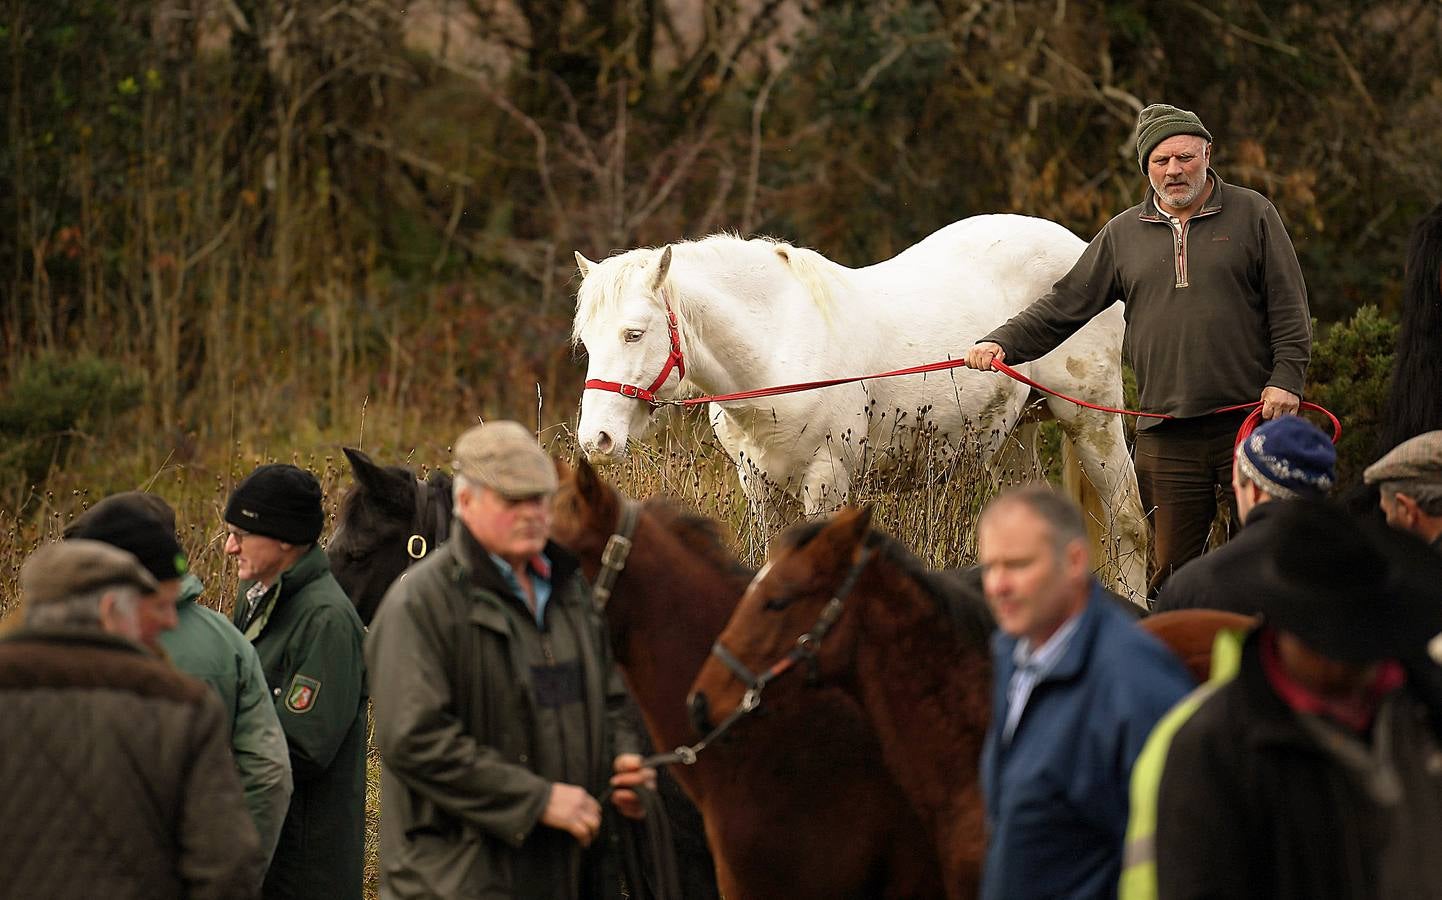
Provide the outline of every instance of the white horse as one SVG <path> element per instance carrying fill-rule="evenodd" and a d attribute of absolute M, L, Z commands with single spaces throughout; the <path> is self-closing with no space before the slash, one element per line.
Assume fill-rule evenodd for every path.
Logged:
<path fill-rule="evenodd" d="M 646 399 L 717 395 L 776 385 L 873 373 L 961 356 L 972 343 L 1043 294 L 1076 261 L 1086 244 L 1057 223 L 1019 215 L 982 215 L 948 225 L 890 260 L 857 270 L 841 266 L 815 252 L 768 239 L 719 235 L 656 249 L 634 249 L 595 263 L 576 253 L 582 274 L 572 339 L 586 345 L 589 363 L 577 437 L 592 462 L 614 461 L 648 428 L 654 407 Z M 895 414 L 924 415 L 947 441 L 978 437 L 988 459 L 998 452 L 1022 414 L 1030 389 L 998 373 L 957 369 L 937 374 L 903 376 L 760 399 L 711 403 L 708 410 L 716 436 L 736 464 L 744 492 L 764 516 L 769 485 L 778 485 L 800 500 L 808 516 L 841 504 L 860 465 L 886 463 L 885 447 L 899 438 Z M 1146 527 L 1120 418 L 1052 398 L 1047 400 L 1100 499 L 1123 586 L 1137 593 L 1144 588 Z M 1041 384 L 1104 406 L 1121 405 L 1122 304 L 1099 315 L 1046 357 L 1016 368 Z"/>

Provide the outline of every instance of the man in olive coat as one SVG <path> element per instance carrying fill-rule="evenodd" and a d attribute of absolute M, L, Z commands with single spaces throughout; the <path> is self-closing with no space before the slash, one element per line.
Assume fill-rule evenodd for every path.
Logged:
<path fill-rule="evenodd" d="M 582 851 L 594 841 L 603 819 L 598 797 L 609 785 L 618 789 L 611 800 L 624 815 L 642 814 L 632 787 L 654 784 L 655 770 L 641 769 L 634 748 L 635 736 L 621 731 L 615 715 L 623 696 L 598 617 L 574 559 L 549 540 L 550 499 L 557 485 L 554 467 L 528 430 L 514 422 L 494 422 L 469 430 L 455 443 L 455 510 L 457 521 L 450 540 L 394 584 L 380 605 L 366 644 L 368 664 L 376 676 L 376 737 L 382 756 L 381 897 L 555 900 L 596 896 L 601 889 L 594 864 Z"/>
<path fill-rule="evenodd" d="M 149 646 L 181 671 L 208 683 L 222 701 L 236 767 L 267 864 L 274 851 L 293 789 L 287 746 L 255 649 L 224 616 L 196 602 L 204 586 L 191 570 L 176 537 L 174 510 L 158 495 L 140 491 L 127 491 L 104 498 L 66 528 L 65 538 L 100 540 L 133 554 L 157 581 L 157 590 L 141 601 L 162 604 L 164 609 L 141 608 L 141 616 L 156 623 L 166 617 L 174 626 L 150 638 Z"/>
<path fill-rule="evenodd" d="M 266 900 L 323 898 L 341 900 L 362 897 L 365 784 L 367 689 L 362 647 L 364 631 L 354 608 L 330 572 L 328 559 L 316 542 L 324 524 L 320 485 L 312 474 L 289 464 L 262 465 L 235 488 L 224 512 L 228 530 L 225 551 L 237 561 L 240 586 L 233 621 L 258 652 L 289 749 L 294 791 L 264 888 Z"/>

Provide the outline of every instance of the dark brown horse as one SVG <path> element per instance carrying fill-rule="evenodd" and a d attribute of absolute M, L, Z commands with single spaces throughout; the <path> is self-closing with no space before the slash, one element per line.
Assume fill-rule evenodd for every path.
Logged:
<path fill-rule="evenodd" d="M 816 665 L 820 683 L 839 685 L 861 704 L 881 743 L 885 765 L 904 790 L 942 864 L 949 897 L 976 897 L 984 853 L 983 807 L 977 763 L 990 715 L 991 663 L 988 642 L 993 623 L 975 579 L 929 572 L 897 542 L 869 529 L 870 511 L 848 508 L 825 523 L 807 523 L 787 533 L 772 550 L 770 562 L 748 590 L 718 642 L 747 670 L 763 673 L 797 649 L 798 666 Z M 706 662 L 694 684 L 692 707 L 717 720 L 739 705 L 750 686 L 717 655 Z M 807 702 L 820 692 L 804 688 L 799 674 L 764 695 L 762 709 L 773 703 Z"/>
<path fill-rule="evenodd" d="M 749 723 L 746 744 L 724 742 L 703 751 L 696 765 L 675 772 L 703 811 L 724 896 L 740 898 L 942 897 L 937 859 L 917 836 L 921 824 L 882 767 L 879 748 L 856 703 L 835 689 L 769 707 L 766 716 Z M 662 500 L 640 505 L 631 552 L 605 611 L 615 654 L 657 744 L 676 747 L 695 739 L 686 716 L 685 699 L 689 686 L 752 576 L 725 547 L 714 522 L 682 513 Z M 555 503 L 554 537 L 581 557 L 587 576 L 597 578 L 603 549 L 619 523 L 624 499 L 581 462 L 573 478 L 564 478 Z"/>

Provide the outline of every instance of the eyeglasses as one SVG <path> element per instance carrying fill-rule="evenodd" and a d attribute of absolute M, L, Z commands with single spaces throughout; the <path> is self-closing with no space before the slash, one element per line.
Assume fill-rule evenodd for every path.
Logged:
<path fill-rule="evenodd" d="M 228 538 L 236 540 L 237 545 L 243 545 L 244 540 L 254 535 L 250 532 L 234 528 L 228 528 L 227 531 Z"/>

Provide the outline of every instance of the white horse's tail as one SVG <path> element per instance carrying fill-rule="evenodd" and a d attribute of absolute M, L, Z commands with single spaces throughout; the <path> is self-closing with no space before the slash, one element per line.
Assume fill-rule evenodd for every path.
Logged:
<path fill-rule="evenodd" d="M 1102 582 L 1140 605 L 1145 605 L 1145 561 L 1147 550 L 1145 539 L 1134 552 L 1140 555 L 1140 560 L 1122 559 L 1114 536 L 1109 533 L 1107 510 L 1114 504 L 1121 504 L 1122 498 L 1106 498 L 1085 473 L 1073 439 L 1064 430 L 1061 443 L 1062 492 L 1081 507 L 1093 556 L 1093 563 Z"/>

